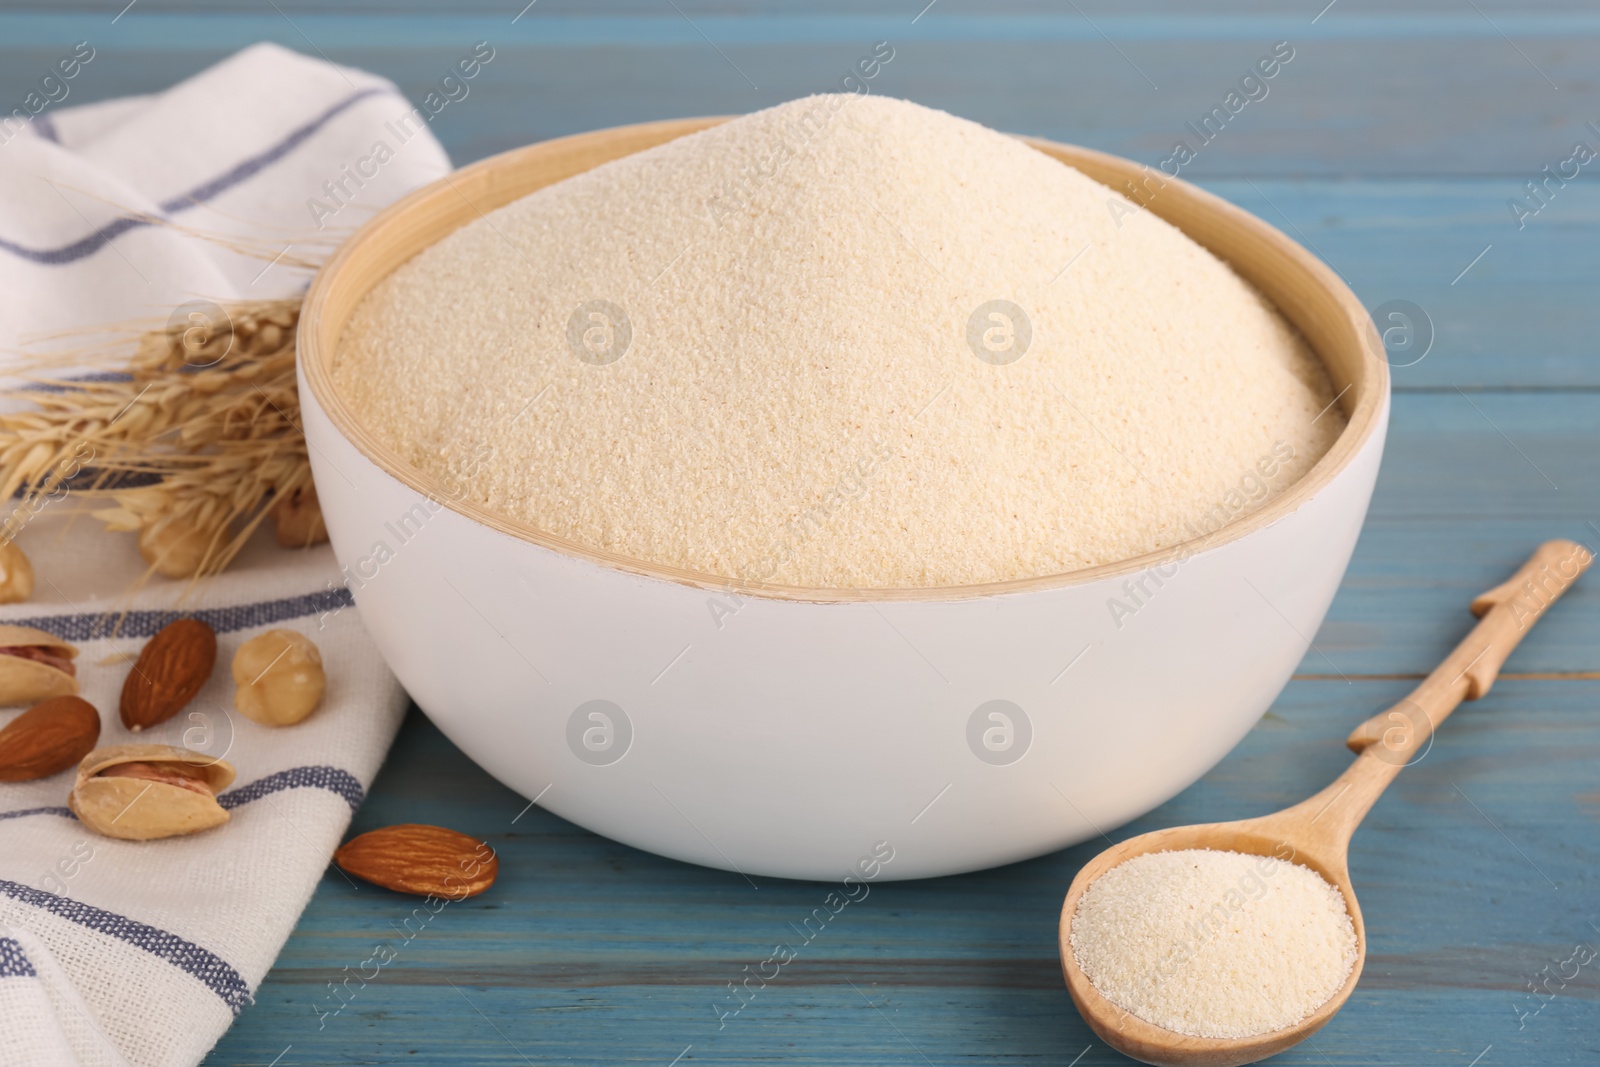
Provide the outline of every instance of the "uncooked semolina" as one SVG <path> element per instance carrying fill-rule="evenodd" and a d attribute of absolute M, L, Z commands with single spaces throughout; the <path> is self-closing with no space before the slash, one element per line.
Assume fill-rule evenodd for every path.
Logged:
<path fill-rule="evenodd" d="M 358 307 L 337 349 L 336 383 L 364 425 L 402 458 L 489 509 L 595 550 L 743 582 L 822 588 L 947 586 L 1053 574 L 1124 559 L 1189 540 L 1268 456 L 1288 456 L 1234 518 L 1284 490 L 1324 454 L 1344 426 L 1323 367 L 1276 311 L 1225 264 L 1155 215 L 1020 141 L 936 110 L 883 98 L 835 95 L 804 98 L 672 141 L 554 184 L 470 222 L 394 271 Z"/>
<path fill-rule="evenodd" d="M 1106 999 L 1141 1019 L 1178 1033 L 1207 1038 L 1235 1039 L 1264 1034 L 1298 1023 L 1321 1007 L 1342 987 L 1354 966 L 1359 948 L 1354 926 L 1339 891 L 1311 869 L 1282 858 L 1208 849 L 1187 849 L 1144 854 L 1120 863 L 1095 879 L 1078 902 L 1070 929 L 1070 943 L 1080 969 Z"/>

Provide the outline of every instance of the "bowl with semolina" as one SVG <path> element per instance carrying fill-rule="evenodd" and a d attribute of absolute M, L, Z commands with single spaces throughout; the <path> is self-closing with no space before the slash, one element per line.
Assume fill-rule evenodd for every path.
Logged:
<path fill-rule="evenodd" d="M 317 485 L 334 548 L 365 624 L 408 692 L 449 737 L 496 777 L 565 818 L 640 849 L 745 873 L 831 880 L 870 862 L 874 878 L 921 877 L 997 865 L 1066 846 L 1145 812 L 1193 782 L 1233 747 L 1282 689 L 1325 614 L 1357 539 L 1378 470 L 1388 411 L 1387 364 L 1366 311 L 1332 271 L 1266 223 L 1174 177 L 1084 148 L 1010 137 L 905 101 L 842 94 L 807 98 L 740 118 L 657 122 L 546 141 L 477 163 L 403 199 L 367 223 L 322 268 L 307 297 L 299 334 L 301 397 Z"/>

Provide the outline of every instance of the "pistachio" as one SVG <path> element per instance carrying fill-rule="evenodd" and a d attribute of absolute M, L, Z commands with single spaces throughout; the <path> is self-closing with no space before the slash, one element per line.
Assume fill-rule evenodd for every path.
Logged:
<path fill-rule="evenodd" d="M 229 821 L 229 812 L 218 803 L 216 795 L 232 783 L 236 773 L 229 763 L 183 748 L 165 745 L 130 744 L 100 748 L 88 754 L 80 763 L 68 806 L 87 828 L 105 836 L 127 840 L 149 840 L 198 832 Z"/>
<path fill-rule="evenodd" d="M 0 706 L 19 706 L 61 696 L 78 694 L 78 687 L 73 660 L 78 654 L 74 646 L 45 631 L 13 625 L 0 625 Z"/>
<path fill-rule="evenodd" d="M 310 715 L 320 701 L 325 689 L 325 675 L 319 651 L 308 637 L 295 631 L 275 628 L 252 638 L 239 648 L 232 661 L 232 674 L 236 684 L 235 707 L 248 718 L 265 725 L 280 726 L 298 723 Z"/>
<path fill-rule="evenodd" d="M 34 586 L 34 573 L 28 558 L 12 539 L 0 540 L 0 603 L 13 603 L 27 600 L 31 596 Z"/>

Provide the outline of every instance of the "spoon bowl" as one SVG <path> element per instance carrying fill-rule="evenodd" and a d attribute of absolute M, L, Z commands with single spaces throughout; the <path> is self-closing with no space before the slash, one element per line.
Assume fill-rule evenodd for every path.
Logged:
<path fill-rule="evenodd" d="M 1060 947 L 1065 981 L 1074 1003 L 1097 1036 L 1129 1057 L 1165 1067 L 1223 1067 L 1254 1062 L 1282 1052 L 1315 1033 L 1337 1013 L 1356 987 L 1366 956 L 1365 929 L 1357 899 L 1349 880 L 1344 850 L 1313 834 L 1308 841 L 1296 816 L 1303 804 L 1263 818 L 1168 828 L 1130 838 L 1103 851 L 1080 870 L 1065 897 L 1060 924 Z M 1287 860 L 1310 868 L 1340 891 L 1355 930 L 1357 954 L 1353 967 L 1340 988 L 1315 1012 L 1290 1027 L 1241 1039 L 1208 1038 L 1178 1033 L 1137 1017 L 1101 995 L 1080 967 L 1070 941 L 1072 921 L 1084 893 L 1100 875 L 1134 857 L 1150 853 L 1191 849 L 1212 849 Z"/>
<path fill-rule="evenodd" d="M 1104 850 L 1079 871 L 1065 897 L 1059 927 L 1062 968 L 1069 992 L 1082 1017 L 1101 1040 L 1132 1058 L 1162 1067 L 1232 1067 L 1270 1057 L 1303 1041 L 1325 1025 L 1347 1001 L 1361 976 L 1366 954 L 1365 924 L 1349 876 L 1347 859 L 1350 837 L 1387 785 L 1430 741 L 1437 726 L 1461 702 L 1486 695 L 1508 654 L 1548 608 L 1593 561 L 1586 547 L 1571 541 L 1549 541 L 1541 546 L 1510 579 L 1474 600 L 1471 608 L 1480 621 L 1455 649 L 1406 699 L 1361 724 L 1346 741 L 1358 757 L 1335 781 L 1307 800 L 1271 815 L 1244 820 L 1168 828 L 1133 837 Z M 1318 1009 L 1287 1027 L 1241 1038 L 1208 1038 L 1179 1033 L 1141 1018 L 1103 996 L 1081 969 L 1070 937 L 1078 904 L 1094 881 L 1107 871 L 1138 855 L 1190 849 L 1209 849 L 1270 857 L 1304 865 L 1340 891 L 1356 935 L 1356 960 L 1342 985 Z"/>

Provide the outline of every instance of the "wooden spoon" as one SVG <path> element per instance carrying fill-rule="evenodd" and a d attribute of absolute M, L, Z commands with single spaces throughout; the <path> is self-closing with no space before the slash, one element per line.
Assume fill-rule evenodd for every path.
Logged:
<path fill-rule="evenodd" d="M 1542 614 L 1592 562 L 1593 554 L 1576 542 L 1558 540 L 1544 543 L 1509 580 L 1475 599 L 1470 608 L 1481 619 L 1464 640 L 1407 698 L 1359 726 L 1346 742 L 1359 755 L 1347 770 L 1321 792 L 1288 809 L 1261 818 L 1172 828 L 1137 836 L 1103 851 L 1078 872 L 1064 901 L 1059 927 L 1062 967 L 1071 998 L 1093 1031 L 1107 1044 L 1133 1058 L 1163 1067 L 1231 1067 L 1273 1056 L 1314 1034 L 1342 1007 L 1358 982 L 1366 952 L 1364 924 L 1347 870 L 1348 841 L 1361 820 L 1395 775 L 1431 742 L 1434 729 L 1463 700 L 1476 700 L 1488 692 L 1507 656 Z M 1178 1033 L 1136 1017 L 1102 996 L 1079 967 L 1069 936 L 1076 908 L 1090 884 L 1105 871 L 1139 854 L 1182 849 L 1211 849 L 1278 857 L 1313 869 L 1342 893 L 1357 936 L 1357 960 L 1343 986 L 1313 1014 L 1289 1027 L 1241 1039 L 1202 1038 Z"/>

